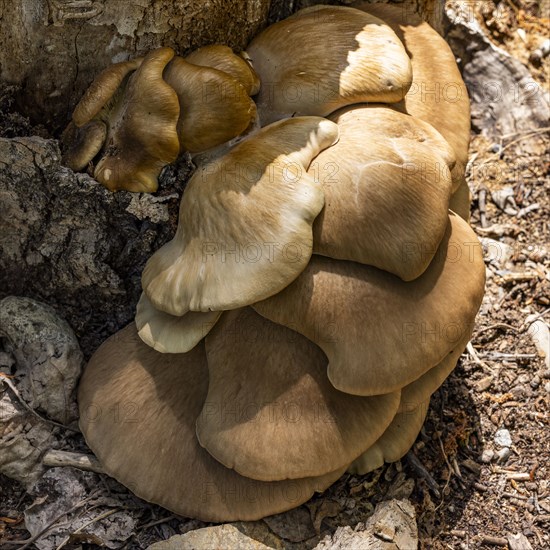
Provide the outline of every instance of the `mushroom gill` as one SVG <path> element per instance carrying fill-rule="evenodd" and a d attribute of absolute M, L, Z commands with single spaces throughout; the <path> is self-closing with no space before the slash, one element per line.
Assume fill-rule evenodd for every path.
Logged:
<path fill-rule="evenodd" d="M 144 498 L 182 514 L 210 521 L 253 520 L 297 506 L 332 483 L 345 469 L 362 474 L 405 455 L 422 427 L 430 397 L 455 366 L 469 338 L 484 291 L 485 269 L 478 240 L 468 225 L 463 162 L 467 153 L 468 101 L 423 104 L 415 94 L 415 85 L 435 86 L 442 77 L 451 77 L 464 89 L 454 60 L 428 26 L 420 21 L 406 24 L 394 9 L 359 2 L 356 8 L 328 6 L 309 7 L 262 31 L 240 58 L 224 45 L 206 46 L 181 59 L 166 50 L 153 54 L 167 59 L 160 76 L 181 110 L 169 123 L 180 152 L 220 146 L 196 170 L 183 193 L 176 236 L 149 259 L 142 276 L 143 293 L 137 308 L 135 325 L 129 325 L 102 345 L 90 361 L 79 388 L 82 432 L 106 471 Z M 78 132 L 71 126 L 74 166 L 84 166 L 97 146 L 84 147 L 88 134 L 101 136 L 102 126 L 86 127 L 100 119 L 109 128 L 109 118 L 102 115 L 137 83 L 148 64 L 148 55 L 129 77 L 121 66 L 92 89 L 108 89 L 115 98 L 88 108 Z M 203 84 L 213 85 L 212 104 L 199 98 Z M 222 91 L 227 85 L 239 93 L 227 104 Z M 124 422 L 112 422 L 111 411 L 123 411 Z M 263 128 L 250 131 L 258 116 Z"/>

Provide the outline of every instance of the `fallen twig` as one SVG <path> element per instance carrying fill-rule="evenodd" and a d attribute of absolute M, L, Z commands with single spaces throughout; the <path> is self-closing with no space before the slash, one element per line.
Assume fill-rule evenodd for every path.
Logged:
<path fill-rule="evenodd" d="M 49 450 L 44 454 L 42 461 L 45 466 L 54 467 L 74 467 L 80 469 L 80 470 L 91 471 L 98 473 L 106 473 L 95 456 L 85 454 L 55 450 Z"/>
<path fill-rule="evenodd" d="M 407 458 L 410 465 L 416 473 L 426 481 L 429 487 L 433 492 L 437 498 L 441 498 L 441 494 L 437 483 L 431 475 L 425 468 L 416 455 L 410 450 L 407 454 Z"/>
<path fill-rule="evenodd" d="M 56 550 L 59 550 L 69 542 L 72 535 L 77 534 L 90 525 L 107 517 L 121 510 L 120 508 L 115 508 L 97 516 L 91 520 L 87 522 L 75 530 L 68 536 L 57 546 Z"/>

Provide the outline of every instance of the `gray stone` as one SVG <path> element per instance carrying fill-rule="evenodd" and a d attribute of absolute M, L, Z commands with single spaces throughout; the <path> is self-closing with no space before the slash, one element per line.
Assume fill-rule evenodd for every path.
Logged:
<path fill-rule="evenodd" d="M 511 433 L 505 428 L 501 428 L 495 433 L 494 440 L 495 444 L 500 447 L 511 447 L 512 443 Z"/>
<path fill-rule="evenodd" d="M 4 350 L 12 355 L 15 360 L 15 373 L 14 381 L 23 399 L 30 407 L 46 414 L 50 419 L 63 423 L 67 423 L 77 418 L 76 398 L 75 394 L 77 382 L 83 365 L 83 356 L 74 333 L 68 324 L 58 316 L 53 308 L 29 298 L 9 296 L 0 301 L 0 337 L 3 341 Z"/>
<path fill-rule="evenodd" d="M 490 463 L 493 459 L 495 455 L 495 452 L 491 449 L 485 449 L 482 454 L 481 458 L 481 462 L 486 463 Z"/>
<path fill-rule="evenodd" d="M 354 529 L 348 526 L 338 528 L 334 535 L 326 537 L 316 546 L 314 550 L 347 550 L 352 548 L 356 550 L 411 550 L 418 547 L 418 535 L 414 508 L 408 500 L 389 500 L 378 504 L 373 514 L 364 524 L 360 523 Z"/>
<path fill-rule="evenodd" d="M 208 527 L 189 532 L 183 535 L 174 536 L 167 540 L 155 543 L 149 546 L 147 550 L 213 550 L 226 549 L 261 550 L 271 550 L 271 547 L 251 538 L 244 534 L 233 525 L 229 524 L 217 525 L 219 526 Z"/>

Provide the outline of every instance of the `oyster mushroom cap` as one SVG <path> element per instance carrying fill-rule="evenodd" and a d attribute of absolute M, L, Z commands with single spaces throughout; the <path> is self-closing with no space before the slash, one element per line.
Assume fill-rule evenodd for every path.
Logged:
<path fill-rule="evenodd" d="M 174 316 L 154 308 L 144 293 L 142 293 L 136 309 L 135 323 L 140 337 L 145 344 L 162 353 L 184 353 L 190 351 L 204 338 L 217 322 L 222 312 L 188 312 L 182 316 Z"/>
<path fill-rule="evenodd" d="M 324 202 L 322 187 L 306 171 L 312 158 L 337 140 L 338 126 L 332 122 L 316 117 L 299 117 L 278 122 L 265 128 L 234 147 L 230 152 L 216 161 L 198 169 L 188 183 L 181 202 L 178 227 L 175 238 L 166 244 L 149 259 L 142 274 L 143 290 L 155 308 L 173 315 L 182 315 L 188 311 L 220 311 L 245 306 L 279 292 L 299 275 L 309 261 L 313 244 L 311 227 Z"/>
<path fill-rule="evenodd" d="M 164 166 L 176 160 L 179 153 L 179 142 L 176 127 L 180 112 L 177 94 L 162 78 L 164 68 L 174 55 L 172 48 L 161 48 L 151 51 L 144 59 L 140 66 L 130 77 L 124 92 L 108 113 L 108 134 L 103 154 L 95 169 L 94 177 L 110 190 L 114 191 L 122 189 L 139 192 L 155 192 L 158 185 L 157 177 Z"/>
<path fill-rule="evenodd" d="M 470 137 L 470 106 L 468 94 L 453 53 L 446 41 L 427 23 L 410 11 L 394 5 L 370 3 L 364 1 L 354 2 L 353 7 L 380 18 L 393 29 L 409 53 L 412 67 L 412 84 L 404 98 L 396 107 L 400 107 L 404 112 L 429 123 L 438 130 L 454 149 L 457 162 L 452 171 L 453 193 L 451 209 L 465 219 L 469 219 L 469 207 L 470 197 L 464 175 L 467 162 Z"/>
<path fill-rule="evenodd" d="M 61 137 L 61 141 L 63 148 L 63 163 L 68 167 L 74 171 L 83 170 L 100 151 L 105 141 L 107 133 L 107 128 L 104 122 L 97 120 L 92 120 L 79 128 L 71 121 L 64 131 Z"/>
<path fill-rule="evenodd" d="M 450 169 L 454 164 L 454 152 L 440 134 L 429 124 L 384 106 L 367 106 L 363 104 L 345 108 L 330 115 L 330 119 L 337 123 L 339 128 L 339 141 L 333 146 L 321 152 L 310 165 L 309 173 L 320 180 L 325 194 L 325 207 L 314 222 L 314 253 L 338 259 L 350 260 L 377 267 L 394 274 L 407 281 L 414 279 L 423 273 L 433 258 L 448 223 L 448 205 L 451 187 Z"/>
<path fill-rule="evenodd" d="M 398 411 L 395 417 L 383 434 L 369 449 L 355 460 L 348 468 L 348 472 L 363 475 L 381 466 L 386 462 L 393 462 L 399 460 L 407 453 L 414 443 L 423 425 L 428 409 L 431 395 L 435 392 L 455 367 L 460 356 L 468 342 L 472 331 L 469 331 L 446 357 L 436 366 L 429 370 L 418 379 L 404 387 L 401 392 L 401 399 Z"/>
<path fill-rule="evenodd" d="M 223 45 L 209 45 L 197 49 L 190 53 L 184 60 L 195 65 L 210 67 L 228 74 L 243 85 L 247 94 L 252 95 L 257 94 L 260 88 L 260 79 L 247 59 L 248 55 L 244 52 L 239 55 L 235 54 L 230 47 Z"/>
<path fill-rule="evenodd" d="M 439 363 L 470 329 L 480 305 L 484 291 L 485 269 L 479 241 L 467 223 L 451 213 L 446 231 L 435 257 L 423 275 L 411 282 L 403 282 L 395 276 L 370 266 L 315 256 L 300 276 L 280 293 L 251 306 L 259 313 L 274 322 L 290 327 L 315 342 L 329 358 L 328 376 L 333 385 L 341 391 L 358 395 L 376 395 L 392 392 L 415 380 L 426 371 Z"/>
<path fill-rule="evenodd" d="M 107 473 L 125 485 L 141 498 L 158 504 L 178 514 L 207 521 L 254 520 L 298 506 L 312 496 L 315 491 L 323 491 L 343 473 L 343 469 L 319 477 L 270 482 L 263 482 L 243 477 L 221 465 L 199 446 L 195 433 L 195 421 L 201 412 L 207 392 L 208 374 L 204 345 L 200 344 L 187 354 L 161 354 L 142 342 L 133 323 L 108 339 L 91 358 L 84 372 L 79 388 L 80 426 L 88 444 L 94 452 Z"/>
<path fill-rule="evenodd" d="M 402 100 L 412 80 L 410 60 L 405 49 L 391 28 L 378 18 L 352 8 L 337 6 L 313 6 L 299 11 L 290 17 L 270 26 L 253 39 L 247 50 L 254 68 L 260 77 L 262 85 L 256 100 L 259 115 L 262 125 L 296 114 L 326 116 L 340 107 L 359 102 L 377 102 L 392 103 Z"/>
<path fill-rule="evenodd" d="M 113 97 L 128 75 L 140 67 L 144 57 L 139 57 L 128 61 L 116 63 L 105 69 L 94 79 L 74 109 L 72 117 L 74 124 L 78 127 L 82 126 L 98 115 Z"/>
<path fill-rule="evenodd" d="M 241 83 L 230 75 L 215 68 L 193 64 L 180 57 L 175 57 L 164 70 L 164 79 L 177 93 L 180 106 L 180 114 L 177 127 L 181 150 L 195 153 L 207 150 L 232 139 L 246 131 L 253 123 L 256 117 L 256 106 Z"/>
<path fill-rule="evenodd" d="M 376 441 L 393 419 L 399 404 L 400 392 L 372 397 L 351 396 L 338 391 L 329 382 L 326 371 L 328 361 L 324 353 L 312 342 L 288 328 L 272 323 L 248 308 L 226 313 L 205 339 L 209 373 L 209 387 L 204 406 L 197 420 L 197 436 L 200 443 L 219 462 L 245 476 L 265 481 L 316 476 L 344 467 Z"/>

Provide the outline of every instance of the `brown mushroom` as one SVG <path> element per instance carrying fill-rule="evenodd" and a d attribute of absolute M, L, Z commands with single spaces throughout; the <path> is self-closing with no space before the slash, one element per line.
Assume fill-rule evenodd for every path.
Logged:
<path fill-rule="evenodd" d="M 79 128 L 71 121 L 64 131 L 61 137 L 61 141 L 63 152 L 63 163 L 73 171 L 84 170 L 93 159 L 100 151 L 105 141 L 107 133 L 107 128 L 104 122 L 97 120 L 92 120 Z"/>
<path fill-rule="evenodd" d="M 353 462 L 347 470 L 351 473 L 363 475 L 381 466 L 386 462 L 393 462 L 399 460 L 407 453 L 414 443 L 422 427 L 429 407 L 430 397 L 439 387 L 455 367 L 457 362 L 469 339 L 471 331 L 467 331 L 449 354 L 437 366 L 430 369 L 417 380 L 404 387 L 401 392 L 401 399 L 398 411 L 393 420 L 381 437 L 364 453 Z"/>
<path fill-rule="evenodd" d="M 195 433 L 195 421 L 201 412 L 207 394 L 208 374 L 204 345 L 200 344 L 187 354 L 162 354 L 144 345 L 132 324 L 110 338 L 97 350 L 86 367 L 79 388 L 80 426 L 88 444 L 97 456 L 106 472 L 128 487 L 140 497 L 165 507 L 178 514 L 210 521 L 254 520 L 295 507 L 304 502 L 316 491 L 323 491 L 343 473 L 343 468 L 319 477 L 269 482 L 263 482 L 243 477 L 214 460 L 198 443 Z"/>
<path fill-rule="evenodd" d="M 410 383 L 441 361 L 470 328 L 481 302 L 484 290 L 485 268 L 478 240 L 468 224 L 451 213 L 448 226 L 435 257 L 422 276 L 410 282 L 403 282 L 393 275 L 369 266 L 314 256 L 306 269 L 295 281 L 278 294 L 253 305 L 255 310 L 272 321 L 292 328 L 313 341 L 325 352 L 329 360 L 328 377 L 338 390 L 357 395 L 376 395 L 392 392 Z"/>
<path fill-rule="evenodd" d="M 290 17 L 268 27 L 253 40 L 247 50 L 255 71 L 259 74 L 262 84 L 256 100 L 259 115 L 262 125 L 294 115 L 314 115 L 325 116 L 344 106 L 361 102 L 377 102 L 392 103 L 402 100 L 411 83 L 411 68 L 409 58 L 402 44 L 389 26 L 379 19 L 352 8 L 337 6 L 314 6 L 299 11 Z"/>
<path fill-rule="evenodd" d="M 446 41 L 427 23 L 414 13 L 400 6 L 360 1 L 356 1 L 353 7 L 379 18 L 391 27 L 405 47 L 411 58 L 412 72 L 412 84 L 402 102 L 396 105 L 407 113 L 429 123 L 438 130 L 454 149 L 457 162 L 452 172 L 453 186 L 450 208 L 465 219 L 469 219 L 469 209 L 470 197 L 464 174 L 468 158 L 468 149 L 470 137 L 470 110 L 468 93 L 456 63 L 454 55 Z"/>
<path fill-rule="evenodd" d="M 450 146 L 434 128 L 426 123 L 383 106 L 354 105 L 338 111 L 329 117 L 339 126 L 339 141 L 333 146 L 321 152 L 311 164 L 308 172 L 322 183 L 325 195 L 325 207 L 314 222 L 314 253 L 371 265 L 392 273 L 407 281 L 414 279 L 423 273 L 433 258 L 448 223 L 448 204 L 451 186 L 450 169 L 454 164 L 454 154 Z"/>
<path fill-rule="evenodd" d="M 143 290 L 155 308 L 179 317 L 189 311 L 219 311 L 241 307 L 275 294 L 296 278 L 308 263 L 312 248 L 312 224 L 322 207 L 324 199 L 322 189 L 306 172 L 312 158 L 337 140 L 337 124 L 317 117 L 299 117 L 274 123 L 239 144 L 219 160 L 199 168 L 188 183 L 181 202 L 178 228 L 175 238 L 154 254 L 146 264 L 142 277 Z"/>
<path fill-rule="evenodd" d="M 317 346 L 296 332 L 267 320 L 248 307 L 235 311 L 227 312 L 205 339 L 209 373 L 209 385 L 204 407 L 197 421 L 197 436 L 201 445 L 218 461 L 242 475 L 265 481 L 316 476 L 345 467 L 379 438 L 393 418 L 399 405 L 400 392 L 370 397 L 353 396 L 337 391 L 326 376 L 327 358 Z"/>
<path fill-rule="evenodd" d="M 232 49 L 224 45 L 208 45 L 200 48 L 194 51 L 185 58 L 186 61 L 195 65 L 210 67 L 228 74 L 243 85 L 247 94 L 251 96 L 257 94 L 260 88 L 260 80 L 248 60 L 248 56 L 244 51 L 239 55 L 235 54 Z"/>

